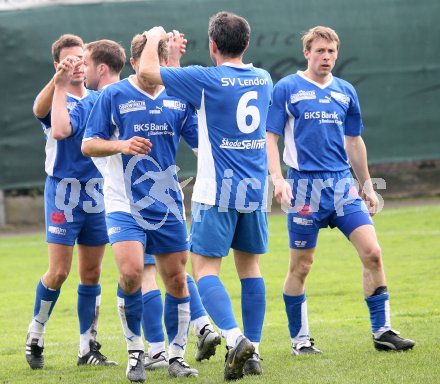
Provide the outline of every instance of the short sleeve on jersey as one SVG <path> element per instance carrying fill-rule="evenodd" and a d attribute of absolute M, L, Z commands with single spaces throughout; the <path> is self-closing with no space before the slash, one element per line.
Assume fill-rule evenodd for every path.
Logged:
<path fill-rule="evenodd" d="M 201 105 L 203 87 L 201 79 L 204 77 L 204 68 L 200 66 L 190 66 L 185 68 L 161 67 L 160 71 L 161 77 L 166 89 L 168 95 L 180 98 L 188 101 L 197 109 L 199 109 Z"/>
<path fill-rule="evenodd" d="M 84 134 L 84 139 L 89 138 L 100 138 L 105 140 L 109 140 L 113 134 L 115 129 L 114 125 L 111 124 L 111 97 L 110 88 L 105 88 L 98 98 L 93 107 L 86 125 L 86 128 Z"/>
<path fill-rule="evenodd" d="M 184 123 L 181 131 L 181 135 L 192 150 L 196 150 L 198 147 L 198 128 L 197 117 L 196 113 L 194 109 L 191 105 L 188 105 L 187 112 L 187 116 Z"/>
<path fill-rule="evenodd" d="M 84 131 L 87 121 L 94 104 L 99 96 L 100 92 L 92 92 L 87 96 L 79 101 L 76 105 L 74 109 L 70 113 L 70 121 L 72 129 L 71 135 L 80 134 Z"/>
<path fill-rule="evenodd" d="M 272 99 L 272 103 L 269 108 L 267 121 L 266 126 L 266 130 L 280 136 L 284 135 L 284 129 L 287 118 L 286 102 L 287 98 L 288 90 L 285 85 L 286 83 L 283 81 L 279 81 L 275 86 L 273 90 Z"/>
<path fill-rule="evenodd" d="M 350 105 L 348 110 L 345 121 L 345 135 L 350 136 L 360 136 L 364 128 L 363 126 L 360 107 L 356 91 L 352 87 L 352 95 Z"/>

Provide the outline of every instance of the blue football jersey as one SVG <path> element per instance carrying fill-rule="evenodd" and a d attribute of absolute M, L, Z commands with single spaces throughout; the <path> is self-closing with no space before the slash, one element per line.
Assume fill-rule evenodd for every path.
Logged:
<path fill-rule="evenodd" d="M 182 193 L 177 179 L 176 155 L 181 135 L 195 150 L 197 146 L 197 120 L 194 108 L 183 100 L 168 96 L 164 88 L 154 97 L 136 86 L 133 76 L 104 88 L 93 109 L 87 124 L 84 139 L 97 138 L 108 140 L 127 140 L 136 135 L 149 139 L 153 144 L 151 153 L 144 156 L 135 156 L 120 154 L 107 157 L 104 175 L 104 199 L 107 213 L 119 211 L 135 214 L 143 218 L 157 220 L 184 220 Z"/>
<path fill-rule="evenodd" d="M 281 80 L 275 85 L 273 93 L 273 103 L 268 111 L 267 130 L 280 136 L 284 136 L 285 147 L 283 157 L 284 162 L 290 167 L 302 171 L 341 171 L 349 168 L 345 145 L 344 136 L 359 136 L 363 129 L 360 108 L 357 95 L 353 86 L 340 78 L 334 77 L 325 85 L 321 85 L 305 77 L 299 70 L 296 74 L 289 75 Z"/>
<path fill-rule="evenodd" d="M 196 202 L 243 210 L 253 210 L 265 208 L 265 194 L 267 170 L 266 141 L 266 119 L 273 86 L 271 78 L 267 71 L 248 65 L 235 65 L 226 63 L 216 67 L 191 66 L 183 68 L 161 68 L 161 76 L 168 94 L 187 100 L 197 109 L 198 115 L 199 141 L 197 176 L 192 198 Z"/>
<path fill-rule="evenodd" d="M 45 169 L 48 176 L 52 176 L 59 179 L 70 178 L 74 178 L 81 182 L 86 182 L 92 178 L 100 178 L 101 176 L 91 159 L 83 156 L 81 152 L 81 143 L 87 117 L 96 98 L 93 91 L 82 99 L 70 94 L 67 97 L 67 106 L 72 122 L 72 134 L 68 137 L 62 140 L 56 140 L 52 137 L 51 130 L 51 113 L 40 120 L 42 126 L 46 137 L 46 144 L 45 148 L 46 154 Z M 78 112 L 76 110 L 78 105 Z"/>

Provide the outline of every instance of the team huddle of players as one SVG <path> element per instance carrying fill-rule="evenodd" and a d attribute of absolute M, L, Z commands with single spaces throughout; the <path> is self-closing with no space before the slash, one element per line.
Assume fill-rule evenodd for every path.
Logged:
<path fill-rule="evenodd" d="M 339 50 L 339 37 L 330 27 L 313 27 L 302 36 L 307 69 L 286 77 L 273 86 L 269 72 L 242 62 L 250 40 L 250 26 L 244 18 L 229 12 L 218 12 L 209 21 L 209 52 L 215 67 L 180 67 L 180 57 L 185 53 L 186 39 L 177 30 L 167 34 L 160 26 L 133 37 L 129 61 L 135 73 L 120 81 L 126 57 L 123 47 L 112 40 L 100 40 L 86 44 L 76 35 L 62 35 L 52 46 L 56 74 L 35 99 L 34 113 L 42 124 L 46 138 L 46 162 L 45 209 L 49 267 L 37 286 L 34 313 L 26 339 L 26 359 L 32 369 L 44 368 L 44 330 L 71 267 L 73 247 L 77 243 L 79 261 L 78 310 L 81 337 L 77 365 L 117 365 L 100 352 L 101 346 L 96 339 L 101 292 L 100 275 L 105 246 L 109 241 L 120 273 L 117 292 L 118 311 L 128 350 L 127 378 L 134 382 L 145 382 L 145 370 L 167 368 L 171 377 L 196 377 L 199 372 L 184 361 L 189 327 L 192 323 L 197 339 L 196 362 L 212 357 L 223 336 L 228 350 L 223 374 L 225 381 L 262 373 L 260 347 L 266 304 L 265 286 L 258 260 L 268 249 L 267 204 L 268 195 L 267 176 L 271 175 L 274 197 L 287 209 L 290 261 L 283 292 L 293 355 L 320 353 L 309 333 L 304 282 L 310 270 L 320 228 L 337 226 L 355 246 L 363 266 L 365 300 L 369 308 L 374 346 L 380 350 L 406 350 L 416 345 L 412 340 L 400 338 L 390 325 L 389 300 L 380 251 L 371 217 L 377 210 L 378 202 L 368 172 L 365 146 L 361 136 L 363 127 L 357 94 L 350 83 L 331 75 Z M 187 231 L 182 192 L 177 178 L 176 155 L 181 136 L 197 155 L 197 175 L 192 197 L 190 235 Z M 243 333 L 235 320 L 229 296 L 219 277 L 222 259 L 232 250 L 241 287 Z M 285 146 L 283 160 L 289 168 L 287 180 L 281 172 L 278 137 L 283 135 Z M 164 304 L 155 277 L 158 270 L 166 290 Z M 185 270 L 189 250 L 191 254 L 192 277 Z M 363 192 L 358 195 L 350 164 Z M 146 353 L 141 334 L 141 326 L 149 347 Z M 166 349 L 162 316 L 168 339 Z"/>

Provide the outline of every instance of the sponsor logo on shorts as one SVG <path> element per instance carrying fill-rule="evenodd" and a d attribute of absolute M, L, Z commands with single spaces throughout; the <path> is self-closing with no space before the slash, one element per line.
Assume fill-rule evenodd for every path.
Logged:
<path fill-rule="evenodd" d="M 47 231 L 53 234 L 58 235 L 65 236 L 67 231 L 66 230 L 66 229 L 53 226 L 49 226 Z"/>
<path fill-rule="evenodd" d="M 293 220 L 294 223 L 299 225 L 306 226 L 312 226 L 313 224 L 313 220 L 311 219 L 302 218 L 298 217 L 294 217 Z"/>
<path fill-rule="evenodd" d="M 64 213 L 59 211 L 56 211 L 51 214 L 50 218 L 52 222 L 57 224 L 61 224 L 66 222 L 66 219 Z"/>
<path fill-rule="evenodd" d="M 146 103 L 144 100 L 134 101 L 136 100 L 132 100 L 126 103 L 122 104 L 118 106 L 120 114 L 124 114 L 130 112 L 145 110 L 146 110 Z"/>
<path fill-rule="evenodd" d="M 314 90 L 310 91 L 306 91 L 300 90 L 299 92 L 290 95 L 290 100 L 291 104 L 297 103 L 298 101 L 305 100 L 309 100 L 316 99 L 316 94 Z"/>
<path fill-rule="evenodd" d="M 243 140 L 230 140 L 226 138 L 222 138 L 222 143 L 219 148 L 228 149 L 246 150 L 253 149 L 264 149 L 265 147 L 266 141 L 265 139 Z"/>
<path fill-rule="evenodd" d="M 296 241 L 294 241 L 295 246 L 299 248 L 303 248 L 307 245 L 307 241 L 303 240 L 302 241 L 298 240 Z"/>
<path fill-rule="evenodd" d="M 117 233 L 120 233 L 121 231 L 121 227 L 112 227 L 108 229 L 108 236 L 111 236 Z"/>

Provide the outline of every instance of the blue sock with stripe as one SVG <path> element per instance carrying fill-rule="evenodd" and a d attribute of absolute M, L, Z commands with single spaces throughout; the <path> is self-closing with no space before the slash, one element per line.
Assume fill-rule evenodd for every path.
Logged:
<path fill-rule="evenodd" d="M 288 326 L 291 339 L 293 342 L 310 338 L 309 332 L 307 308 L 306 293 L 298 296 L 291 296 L 283 293 L 283 298 L 285 303 L 285 307 L 288 320 Z"/>
<path fill-rule="evenodd" d="M 187 344 L 190 321 L 190 297 L 181 298 L 177 298 L 167 293 L 166 293 L 165 297 L 164 320 L 169 342 L 169 347 L 168 354 L 170 360 L 177 357 L 183 357 Z"/>
<path fill-rule="evenodd" d="M 124 293 L 118 283 L 117 293 L 118 307 L 119 315 L 127 344 L 127 350 L 144 350 L 144 346 L 141 337 L 142 304 L 142 296 L 141 289 L 139 289 L 135 292 L 131 294 Z"/>
<path fill-rule="evenodd" d="M 163 342 L 165 341 L 165 337 L 162 324 L 163 310 L 163 304 L 160 290 L 158 288 L 157 290 L 153 290 L 146 293 L 142 296 L 143 306 L 142 322 L 142 326 L 144 333 L 145 339 L 150 343 Z"/>
<path fill-rule="evenodd" d="M 387 291 L 378 295 L 374 295 L 369 297 L 365 299 L 369 310 L 370 316 L 371 327 L 373 333 L 378 332 L 382 332 L 391 329 L 390 315 L 389 302 L 389 295 Z"/>
<path fill-rule="evenodd" d="M 79 284 L 77 292 L 78 294 L 77 311 L 79 320 L 80 330 L 81 335 L 90 329 L 94 329 L 93 324 L 97 322 L 97 317 L 99 313 L 96 309 L 97 305 L 99 308 L 99 297 L 101 294 L 101 288 L 100 284 L 94 285 L 85 285 Z"/>
<path fill-rule="evenodd" d="M 57 301 L 60 294 L 60 289 L 55 289 L 47 288 L 43 283 L 41 278 L 38 284 L 36 290 L 36 294 L 34 308 L 34 312 L 33 319 L 29 327 L 29 333 L 40 334 L 44 333 L 46 323 L 49 319 L 53 309 Z"/>

